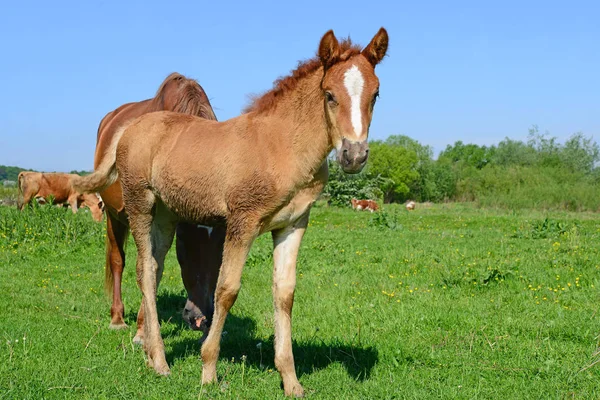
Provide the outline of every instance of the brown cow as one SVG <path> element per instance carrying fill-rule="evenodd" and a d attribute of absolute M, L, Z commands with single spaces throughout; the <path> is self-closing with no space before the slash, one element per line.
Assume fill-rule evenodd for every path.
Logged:
<path fill-rule="evenodd" d="M 81 194 L 78 198 L 78 207 L 88 207 L 91 213 L 94 220 L 98 222 L 102 221 L 104 206 L 103 202 L 99 194 L 95 193 L 91 194 L 85 193 L 87 194 Z"/>
<path fill-rule="evenodd" d="M 18 174 L 18 187 L 20 194 L 18 204 L 18 208 L 21 210 L 34 199 L 40 203 L 52 202 L 58 205 L 68 204 L 74 214 L 81 205 L 90 208 L 93 218 L 97 221 L 102 220 L 103 204 L 101 198 L 96 194 L 81 194 L 74 190 L 71 183 L 73 177 L 78 175 L 61 173 L 46 173 L 23 171 Z"/>
<path fill-rule="evenodd" d="M 364 210 L 372 212 L 376 211 L 380 208 L 379 207 L 375 200 L 358 200 L 354 198 L 351 201 L 352 208 L 357 211 Z"/>

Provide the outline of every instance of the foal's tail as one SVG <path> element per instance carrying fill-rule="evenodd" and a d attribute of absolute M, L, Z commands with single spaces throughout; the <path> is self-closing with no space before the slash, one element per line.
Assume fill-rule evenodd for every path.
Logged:
<path fill-rule="evenodd" d="M 127 126 L 127 125 L 117 130 L 108 148 L 105 153 L 101 162 L 97 169 L 92 174 L 85 176 L 74 176 L 71 182 L 73 189 L 80 193 L 93 193 L 102 191 L 114 183 L 118 177 L 118 172 L 116 166 L 116 159 L 117 145 Z"/>

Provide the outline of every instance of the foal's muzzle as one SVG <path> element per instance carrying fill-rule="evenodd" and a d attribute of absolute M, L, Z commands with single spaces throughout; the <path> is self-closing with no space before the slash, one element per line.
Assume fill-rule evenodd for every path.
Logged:
<path fill-rule="evenodd" d="M 366 164 L 368 158 L 369 150 L 368 142 L 366 140 L 361 142 L 353 142 L 343 137 L 341 149 L 338 151 L 337 158 L 344 172 L 353 174 L 358 173 L 363 169 Z"/>

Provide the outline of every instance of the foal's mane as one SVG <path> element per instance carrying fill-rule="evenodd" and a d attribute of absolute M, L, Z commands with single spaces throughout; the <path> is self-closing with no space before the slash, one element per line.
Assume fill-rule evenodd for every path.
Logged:
<path fill-rule="evenodd" d="M 318 56 L 312 58 L 304 61 L 299 61 L 296 69 L 292 71 L 290 75 L 278 78 L 274 83 L 272 89 L 260 95 L 250 96 L 250 104 L 244 108 L 243 113 L 255 112 L 260 113 L 271 110 L 278 100 L 283 94 L 293 90 L 297 87 L 298 82 L 315 71 L 322 67 L 322 63 Z M 351 57 L 360 53 L 361 48 L 358 44 L 353 44 L 349 37 L 339 42 L 340 48 L 340 56 L 338 61 L 346 61 Z"/>
<path fill-rule="evenodd" d="M 155 105 L 162 108 L 167 85 L 173 81 L 179 80 L 184 81 L 184 86 L 177 99 L 174 109 L 170 110 L 175 112 L 194 115 L 207 119 L 216 119 L 213 112 L 210 104 L 203 89 L 197 81 L 176 72 L 173 72 L 162 82 L 157 91 L 155 96 L 152 100 Z"/>

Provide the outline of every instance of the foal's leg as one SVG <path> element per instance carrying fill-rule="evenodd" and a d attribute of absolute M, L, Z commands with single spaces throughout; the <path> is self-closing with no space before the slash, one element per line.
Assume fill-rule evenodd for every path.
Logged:
<path fill-rule="evenodd" d="M 256 236 L 252 225 L 252 232 L 245 231 L 241 233 L 239 224 L 234 234 L 232 227 L 236 224 L 229 224 L 223 250 L 223 260 L 218 278 L 214 296 L 215 309 L 211 326 L 208 334 L 202 346 L 201 355 L 203 361 L 202 374 L 202 384 L 217 382 L 216 365 L 219 354 L 222 331 L 228 313 L 236 299 L 240 288 L 242 271 L 250 248 Z"/>
<path fill-rule="evenodd" d="M 275 363 L 283 382 L 284 390 L 286 395 L 300 397 L 304 395 L 304 391 L 298 380 L 296 375 L 292 350 L 291 331 L 291 317 L 296 281 L 296 260 L 301 241 L 307 226 L 309 214 L 307 213 L 294 224 L 285 228 L 272 232 L 274 247 L 273 295 L 275 312 Z"/>
<path fill-rule="evenodd" d="M 160 327 L 156 304 L 157 276 L 162 273 L 165 256 L 172 242 L 175 227 L 175 223 L 164 218 L 157 209 L 155 218 L 150 214 L 152 203 L 144 213 L 128 212 L 132 233 L 134 237 L 138 251 L 137 266 L 137 280 L 143 295 L 142 301 L 145 313 L 144 326 L 144 349 L 147 353 L 149 366 L 153 367 L 157 373 L 167 376 L 170 372 L 165 356 L 163 339 L 160 334 Z M 148 198 L 153 197 L 152 193 L 147 193 Z"/>
<path fill-rule="evenodd" d="M 173 241 L 175 229 L 175 222 L 167 219 L 156 219 L 153 221 L 152 234 L 152 240 L 153 256 L 157 263 L 156 276 L 156 292 L 161 281 L 164 270 L 164 259 Z M 145 328 L 145 307 L 143 299 L 142 301 L 137 316 L 137 322 L 136 320 L 137 330 L 133 342 L 137 344 L 144 344 Z M 158 231 L 163 232 L 162 239 L 160 239 L 156 236 Z M 164 238 L 169 238 L 166 242 Z"/>

